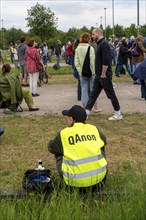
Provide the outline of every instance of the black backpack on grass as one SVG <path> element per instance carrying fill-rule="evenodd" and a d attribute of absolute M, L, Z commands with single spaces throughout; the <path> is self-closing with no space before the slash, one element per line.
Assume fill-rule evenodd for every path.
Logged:
<path fill-rule="evenodd" d="M 22 183 L 22 188 L 28 192 L 37 192 L 42 193 L 40 192 L 46 193 L 50 192 L 54 189 L 54 185 L 52 179 L 50 170 L 45 169 L 43 170 L 37 170 L 33 169 L 31 170 L 27 170 L 24 175 Z"/>

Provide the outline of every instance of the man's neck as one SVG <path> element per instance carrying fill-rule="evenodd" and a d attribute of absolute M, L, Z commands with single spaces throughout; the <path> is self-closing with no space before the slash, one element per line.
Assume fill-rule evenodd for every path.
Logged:
<path fill-rule="evenodd" d="M 97 41 L 98 42 L 105 37 L 102 36 L 100 37 L 99 38 Z"/>

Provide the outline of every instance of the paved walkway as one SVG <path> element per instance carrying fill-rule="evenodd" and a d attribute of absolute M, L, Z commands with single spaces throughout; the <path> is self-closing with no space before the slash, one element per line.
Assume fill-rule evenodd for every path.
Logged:
<path fill-rule="evenodd" d="M 67 84 L 51 85 L 47 85 L 43 84 L 42 87 L 38 87 L 38 92 L 40 96 L 34 98 L 35 105 L 40 108 L 40 110 L 35 112 L 29 112 L 27 106 L 23 100 L 22 106 L 23 108 L 23 112 L 19 113 L 15 113 L 22 116 L 35 115 L 42 115 L 50 113 L 59 114 L 61 114 L 62 110 L 65 109 L 70 108 L 72 105 L 77 104 L 81 105 L 81 101 L 77 101 L 77 86 L 76 84 L 72 84 L 66 85 Z M 116 88 L 115 90 L 120 103 L 122 113 L 131 113 L 138 112 L 145 113 L 146 111 L 146 102 L 144 101 L 139 100 L 140 94 L 140 86 L 138 85 L 134 85 L 131 83 L 118 83 L 116 84 Z M 99 105 L 103 110 L 102 112 L 97 114 L 111 114 L 113 113 L 113 109 L 110 101 L 106 96 L 104 92 L 105 91 L 102 91 L 99 97 Z M 3 116 L 3 111 L 4 110 L 0 109 L 0 115 Z"/>

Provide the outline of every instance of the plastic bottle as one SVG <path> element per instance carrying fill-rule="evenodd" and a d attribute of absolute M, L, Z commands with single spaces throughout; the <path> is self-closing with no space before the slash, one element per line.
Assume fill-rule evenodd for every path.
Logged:
<path fill-rule="evenodd" d="M 37 166 L 36 170 L 44 170 L 45 169 L 42 164 L 42 161 L 40 159 L 38 162 L 38 168 Z"/>

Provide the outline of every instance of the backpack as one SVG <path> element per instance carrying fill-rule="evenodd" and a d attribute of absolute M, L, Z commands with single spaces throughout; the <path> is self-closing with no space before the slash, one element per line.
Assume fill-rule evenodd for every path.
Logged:
<path fill-rule="evenodd" d="M 56 70 L 60 68 L 60 66 L 56 64 L 54 64 L 53 66 L 53 70 L 54 69 Z"/>
<path fill-rule="evenodd" d="M 86 77 L 87 78 L 91 78 L 92 74 L 90 67 L 90 55 L 89 57 L 90 51 L 90 47 L 89 45 L 87 52 L 83 65 L 82 72 L 82 76 Z"/>
<path fill-rule="evenodd" d="M 22 183 L 22 188 L 26 190 L 28 192 L 50 192 L 54 189 L 54 185 L 51 177 L 51 173 L 50 170 L 46 169 L 42 170 L 37 170 L 33 169 L 31 170 L 27 170 L 24 174 L 23 180 Z"/>
<path fill-rule="evenodd" d="M 136 57 L 140 55 L 140 50 L 137 43 L 136 41 L 132 46 L 131 52 L 130 50 L 132 56 Z"/>

